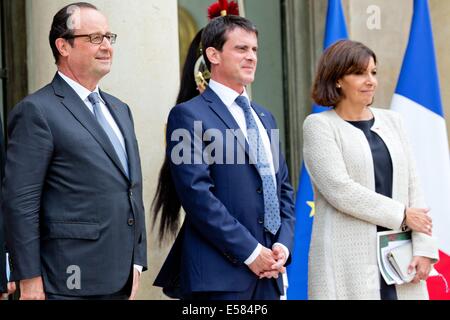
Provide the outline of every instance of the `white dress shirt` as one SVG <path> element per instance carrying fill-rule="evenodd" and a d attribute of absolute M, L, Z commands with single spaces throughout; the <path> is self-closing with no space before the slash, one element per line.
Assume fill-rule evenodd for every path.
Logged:
<path fill-rule="evenodd" d="M 109 124 L 118 138 L 125 151 L 126 149 L 124 138 L 117 124 L 113 118 L 110 112 L 102 98 L 99 92 L 98 84 L 93 92 L 92 92 L 77 82 L 66 76 L 62 72 L 58 71 L 58 73 L 61 77 L 76 93 L 85 104 L 91 113 L 94 114 L 93 106 L 89 100 L 88 97 L 91 93 L 95 92 L 99 95 L 101 111 Z M 138 265 L 137 265 L 133 265 L 141 274 L 143 267 Z"/>
<path fill-rule="evenodd" d="M 124 138 L 119 128 L 102 98 L 99 92 L 98 84 L 93 92 L 92 92 L 75 81 L 58 71 L 58 73 L 69 85 L 77 94 L 85 104 L 90 111 L 94 114 L 93 106 L 89 100 L 88 97 L 90 94 L 95 92 L 99 95 L 101 111 L 110 126 L 118 138 L 124 150 L 126 150 Z"/>
<path fill-rule="evenodd" d="M 239 126 L 239 127 L 247 140 L 247 128 L 244 111 L 235 101 L 239 94 L 234 90 L 211 79 L 208 86 L 215 92 L 227 108 Z M 274 181 L 275 185 L 277 185 L 274 167 L 270 140 L 266 130 L 259 117 L 252 107 L 251 111 L 257 125 L 259 133 L 261 137 L 264 149 L 269 163 L 271 175 Z M 262 250 L 263 246 L 259 243 L 253 252 L 245 262 L 246 266 L 254 262 Z M 275 243 L 272 248 L 277 245 L 282 247 L 286 255 L 286 260 L 289 258 L 289 251 L 286 246 L 280 243 Z M 247 98 L 250 105 L 250 100 L 246 90 L 244 87 L 244 91 L 241 95 Z"/>

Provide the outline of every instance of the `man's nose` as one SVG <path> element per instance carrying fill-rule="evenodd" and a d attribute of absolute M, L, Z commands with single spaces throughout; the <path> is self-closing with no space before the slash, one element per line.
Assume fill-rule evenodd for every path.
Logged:
<path fill-rule="evenodd" d="M 103 39 L 100 45 L 101 48 L 110 50 L 111 48 L 112 50 L 112 45 L 110 41 L 107 37 L 103 37 Z"/>
<path fill-rule="evenodd" d="M 251 50 L 249 50 L 247 54 L 247 59 L 249 60 L 256 61 L 257 59 L 257 53 L 255 51 Z"/>

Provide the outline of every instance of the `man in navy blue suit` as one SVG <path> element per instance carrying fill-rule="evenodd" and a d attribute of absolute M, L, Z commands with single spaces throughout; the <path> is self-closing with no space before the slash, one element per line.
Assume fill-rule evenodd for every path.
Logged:
<path fill-rule="evenodd" d="M 245 87 L 253 82 L 257 63 L 258 33 L 255 26 L 247 19 L 231 15 L 213 19 L 203 31 L 202 44 L 205 61 L 211 72 L 211 79 L 208 87 L 204 93 L 189 101 L 173 108 L 169 116 L 167 130 L 167 154 L 170 159 L 170 169 L 177 194 L 186 213 L 186 217 L 177 239 L 154 284 L 162 287 L 168 295 L 190 300 L 248 300 L 279 299 L 284 292 L 280 273 L 289 262 L 293 240 L 295 219 L 294 214 L 293 190 L 289 182 L 286 163 L 280 152 L 275 120 L 269 111 L 250 101 Z"/>

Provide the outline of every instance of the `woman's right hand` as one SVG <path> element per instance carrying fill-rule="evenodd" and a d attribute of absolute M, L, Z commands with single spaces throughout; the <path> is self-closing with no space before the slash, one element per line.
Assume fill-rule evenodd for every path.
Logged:
<path fill-rule="evenodd" d="M 407 208 L 406 213 L 406 225 L 414 231 L 426 234 L 432 237 L 432 218 L 428 215 L 429 209 L 415 208 Z"/>

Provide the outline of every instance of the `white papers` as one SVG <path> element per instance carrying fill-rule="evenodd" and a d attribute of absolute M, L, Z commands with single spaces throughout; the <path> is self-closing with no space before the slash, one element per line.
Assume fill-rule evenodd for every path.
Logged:
<path fill-rule="evenodd" d="M 388 285 L 397 284 L 399 285 L 405 283 L 409 282 L 414 278 L 410 275 L 407 277 L 403 276 L 397 271 L 389 260 L 389 256 L 391 256 L 391 251 L 396 248 L 407 246 L 411 245 L 411 232 L 409 231 L 401 232 L 403 231 L 386 231 L 382 232 L 377 232 L 377 255 L 380 272 L 384 279 Z M 412 249 L 411 251 L 411 255 L 409 263 L 412 259 Z M 414 270 L 412 276 L 416 272 Z"/>

